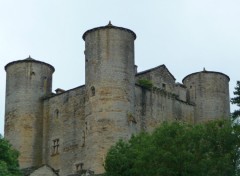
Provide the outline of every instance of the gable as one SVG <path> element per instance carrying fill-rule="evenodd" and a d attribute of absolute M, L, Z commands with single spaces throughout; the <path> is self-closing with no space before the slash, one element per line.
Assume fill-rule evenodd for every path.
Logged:
<path fill-rule="evenodd" d="M 159 66 L 154 68 L 141 72 L 136 75 L 136 80 L 145 79 L 150 80 L 153 84 L 156 87 L 160 88 L 164 88 L 169 87 L 166 89 L 171 90 L 173 90 L 175 83 L 175 78 L 170 72 L 165 65 L 161 65 Z M 165 86 L 167 87 L 164 87 Z"/>
<path fill-rule="evenodd" d="M 48 166 L 45 165 L 33 171 L 29 176 L 58 176 L 53 170 L 53 169 Z"/>

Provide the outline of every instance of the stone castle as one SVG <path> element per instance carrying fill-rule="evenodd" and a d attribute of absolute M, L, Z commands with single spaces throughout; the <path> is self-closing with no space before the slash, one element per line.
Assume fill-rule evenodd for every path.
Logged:
<path fill-rule="evenodd" d="M 19 160 L 21 168 L 29 171 L 30 176 L 42 172 L 46 175 L 79 175 L 85 170 L 99 175 L 104 172 L 104 161 L 108 149 L 120 139 L 129 139 L 132 135 L 143 130 L 151 131 L 164 121 L 171 121 L 180 120 L 195 123 L 229 116 L 230 112 L 229 95 L 229 77 L 223 73 L 203 70 L 186 76 L 183 80 L 183 84 L 175 82 L 175 78 L 164 64 L 142 72 L 137 72 L 134 60 L 134 42 L 137 35 L 132 31 L 125 28 L 109 25 L 88 30 L 82 35 L 85 42 L 85 63 L 86 81 L 84 85 L 65 91 L 57 88 L 56 93 L 52 93 L 52 75 L 55 68 L 49 64 L 30 58 L 11 62 L 6 65 L 5 69 L 7 74 L 6 85 L 5 122 L 5 136 L 21 154 Z"/>

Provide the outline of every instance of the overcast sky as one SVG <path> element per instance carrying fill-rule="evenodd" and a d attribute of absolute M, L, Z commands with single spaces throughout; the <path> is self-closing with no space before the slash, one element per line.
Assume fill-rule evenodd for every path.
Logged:
<path fill-rule="evenodd" d="M 54 66 L 56 70 L 53 77 L 53 91 L 57 88 L 70 89 L 78 86 L 84 84 L 85 80 L 84 51 L 84 42 L 81 35 L 87 30 L 95 27 L 107 25 L 108 21 L 111 20 L 113 25 L 124 27 L 132 30 L 137 34 L 137 38 L 135 42 L 135 62 L 138 67 L 138 71 L 142 71 L 163 64 L 164 63 L 179 83 L 187 75 L 193 72 L 202 71 L 203 67 L 210 71 L 217 71 L 225 73 L 231 78 L 230 85 L 230 95 L 233 96 L 232 93 L 236 84 L 236 80 L 240 79 L 239 71 L 240 59 L 240 1 L 238 0 L 122 0 L 9 0 L 0 0 L 0 116 L 0 133 L 3 134 L 4 120 L 5 84 L 6 78 L 4 67 L 6 64 L 15 60 L 24 59 L 31 55 L 32 58 L 46 62 Z M 232 110 L 236 107 L 231 106 Z"/>

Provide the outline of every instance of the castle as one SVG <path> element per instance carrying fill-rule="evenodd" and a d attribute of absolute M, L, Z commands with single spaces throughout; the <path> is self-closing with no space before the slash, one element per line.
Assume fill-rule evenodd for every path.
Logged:
<path fill-rule="evenodd" d="M 52 75 L 55 68 L 49 64 L 30 58 L 10 62 L 5 67 L 7 75 L 6 86 L 5 121 L 5 136 L 21 154 L 19 160 L 21 168 L 44 168 L 45 176 L 53 168 L 53 175 L 76 175 L 84 170 L 93 171 L 96 175 L 104 172 L 104 161 L 108 149 L 120 139 L 129 139 L 132 135 L 143 130 L 151 131 L 164 121 L 172 121 L 179 120 L 196 123 L 218 118 L 228 117 L 230 113 L 229 94 L 229 77 L 222 73 L 205 70 L 187 75 L 183 80 L 183 84 L 176 83 L 174 77 L 164 64 L 142 72 L 138 72 L 134 62 L 134 42 L 137 35 L 132 31 L 125 28 L 109 25 L 88 30 L 82 35 L 85 42 L 85 69 L 86 81 L 84 85 L 65 91 L 57 88 L 56 93 L 52 93 Z"/>

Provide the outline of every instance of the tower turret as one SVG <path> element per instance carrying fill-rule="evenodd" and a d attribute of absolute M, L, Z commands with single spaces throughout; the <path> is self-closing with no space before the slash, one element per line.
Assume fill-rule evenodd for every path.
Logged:
<path fill-rule="evenodd" d="M 54 68 L 50 65 L 46 63 L 38 61 L 33 59 L 29 55 L 29 58 L 12 62 L 6 65 L 5 68 L 7 74 L 6 85 L 5 119 L 5 136 L 10 142 L 20 153 L 19 161 L 20 163 L 20 167 L 23 168 L 34 166 L 38 166 L 42 164 L 42 131 L 43 125 L 42 108 L 43 97 L 51 93 L 52 89 L 52 73 L 54 72 Z"/>
<path fill-rule="evenodd" d="M 125 139 L 129 138 L 131 135 L 131 128 L 128 120 L 134 116 L 134 88 L 135 84 L 134 51 L 134 41 L 136 37 L 135 33 L 129 29 L 113 26 L 110 22 L 109 25 L 92 29 L 85 32 L 83 38 L 85 41 L 85 50 L 86 90 L 87 94 L 86 99 L 86 107 L 85 111 L 86 117 L 86 127 L 85 131 L 86 137 L 86 152 L 87 154 L 85 159 L 84 168 L 92 170 L 96 173 L 104 173 L 103 164 L 107 150 L 120 138 Z"/>
<path fill-rule="evenodd" d="M 226 75 L 222 73 L 218 72 L 206 71 L 204 68 L 204 71 L 191 74 L 185 77 L 183 80 L 184 85 L 187 87 L 188 91 L 188 101 L 189 101 L 196 104 L 195 111 L 195 122 L 198 122 L 210 120 L 229 117 L 230 113 L 229 94 L 229 84 L 230 78 Z"/>

